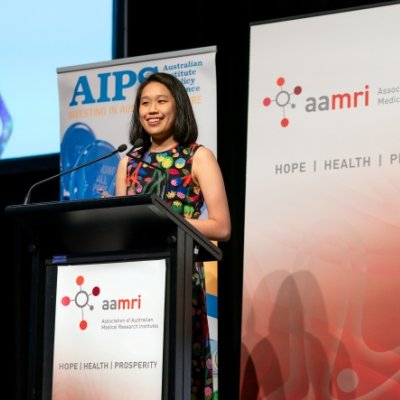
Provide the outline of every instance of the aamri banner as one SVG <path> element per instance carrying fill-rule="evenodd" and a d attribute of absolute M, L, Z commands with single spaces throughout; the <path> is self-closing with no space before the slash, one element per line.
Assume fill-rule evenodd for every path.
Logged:
<path fill-rule="evenodd" d="M 370 8 L 255 24 L 251 27 L 244 261 L 241 368 L 241 399 L 356 399 L 383 400 L 400 398 L 400 322 L 398 308 L 400 301 L 400 152 L 398 116 L 400 112 L 399 80 L 400 58 L 398 47 L 400 4 L 387 4 Z"/>
<path fill-rule="evenodd" d="M 103 398 L 111 399 L 138 398 L 153 400 L 162 398 L 165 293 L 166 267 L 166 259 L 141 261 L 58 266 L 57 279 L 52 390 L 52 399 L 77 398 L 89 400 Z"/>

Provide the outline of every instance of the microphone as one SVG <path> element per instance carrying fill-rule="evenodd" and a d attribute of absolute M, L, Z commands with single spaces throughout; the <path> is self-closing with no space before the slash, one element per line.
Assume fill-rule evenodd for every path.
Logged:
<path fill-rule="evenodd" d="M 119 152 L 123 152 L 127 149 L 127 145 L 123 144 L 121 144 L 117 149 L 100 157 L 77 166 L 73 168 L 69 169 L 40 181 L 32 185 L 27 193 L 23 204 L 25 204 L 25 205 L 30 203 L 31 193 L 34 188 L 49 181 L 53 180 L 66 174 L 72 173 L 74 171 L 87 166 L 91 164 L 95 163 L 104 159 L 110 157 Z"/>
<path fill-rule="evenodd" d="M 131 155 L 129 154 L 132 153 L 141 149 L 144 145 L 144 140 L 142 138 L 138 138 L 134 143 L 133 147 L 127 152 L 127 155 Z"/>
<path fill-rule="evenodd" d="M 165 200 L 165 193 L 168 181 L 168 174 L 165 169 L 163 169 L 157 165 L 155 165 L 148 163 L 142 159 L 135 156 L 134 153 L 139 150 L 143 147 L 144 143 L 143 139 L 139 138 L 134 142 L 134 143 L 133 147 L 127 152 L 127 155 L 137 161 L 151 168 L 157 169 L 158 170 L 162 172 L 163 178 L 164 183 L 160 195 L 161 199 Z"/>

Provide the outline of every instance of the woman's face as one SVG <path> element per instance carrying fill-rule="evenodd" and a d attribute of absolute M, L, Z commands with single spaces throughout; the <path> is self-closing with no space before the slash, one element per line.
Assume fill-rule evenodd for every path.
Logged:
<path fill-rule="evenodd" d="M 140 100 L 139 112 L 140 122 L 147 133 L 151 136 L 153 140 L 160 141 L 164 140 L 173 134 L 172 130 L 174 125 L 176 114 L 176 102 L 168 88 L 162 84 L 157 82 L 150 82 L 143 89 Z"/>

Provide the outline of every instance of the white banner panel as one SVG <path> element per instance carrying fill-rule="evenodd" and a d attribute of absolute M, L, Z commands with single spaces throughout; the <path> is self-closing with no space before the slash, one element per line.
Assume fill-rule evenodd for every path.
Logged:
<path fill-rule="evenodd" d="M 108 62 L 57 69 L 58 77 L 60 108 L 61 154 L 61 172 L 75 167 L 111 152 L 124 143 L 128 145 L 129 127 L 135 94 L 138 86 L 149 74 L 159 71 L 171 73 L 182 81 L 191 99 L 199 129 L 199 138 L 198 142 L 210 148 L 216 153 L 216 95 L 215 46 L 178 52 L 167 53 L 124 59 L 120 59 Z M 100 191 L 106 191 L 112 196 L 115 192 L 115 174 L 121 156 L 118 152 L 116 155 L 61 177 L 61 199 L 76 199 L 101 197 Z"/>
<path fill-rule="evenodd" d="M 241 399 L 400 399 L 400 315 L 397 310 L 400 299 L 400 153 L 399 131 L 400 99 L 400 56 L 398 40 L 400 36 L 400 4 L 253 25 L 251 29 L 248 132 L 245 228 L 241 375 Z"/>
<path fill-rule="evenodd" d="M 147 260 L 115 263 L 65 266 L 58 266 L 54 344 L 53 381 L 52 399 L 127 399 L 138 398 L 151 400 L 161 399 L 162 387 L 165 292 L 166 260 Z"/>

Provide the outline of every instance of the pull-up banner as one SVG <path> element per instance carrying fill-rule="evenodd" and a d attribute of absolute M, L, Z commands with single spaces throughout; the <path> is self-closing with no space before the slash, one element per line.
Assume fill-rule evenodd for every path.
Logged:
<path fill-rule="evenodd" d="M 241 399 L 358 399 L 379 400 L 400 399 L 400 124 L 400 55 L 399 48 L 400 26 L 400 4 L 387 4 L 370 8 L 345 10 L 329 14 L 304 16 L 291 20 L 278 20 L 251 25 L 247 165 L 243 294 L 241 373 Z"/>
<path fill-rule="evenodd" d="M 114 60 L 105 62 L 58 68 L 58 79 L 60 114 L 60 170 L 63 172 L 110 153 L 117 149 L 120 144 L 128 144 L 129 128 L 136 91 L 140 83 L 150 74 L 158 71 L 169 73 L 180 79 L 189 95 L 193 107 L 199 130 L 198 142 L 208 147 L 217 155 L 217 111 L 215 58 L 217 47 L 207 47 Z M 123 154 L 117 153 L 110 157 L 62 176 L 60 183 L 61 200 L 87 199 L 115 194 L 115 180 L 118 163 Z M 209 323 L 214 375 L 214 390 L 218 389 L 218 323 L 217 306 L 218 302 L 217 283 L 217 262 L 208 262 L 206 266 L 207 309 Z"/>

